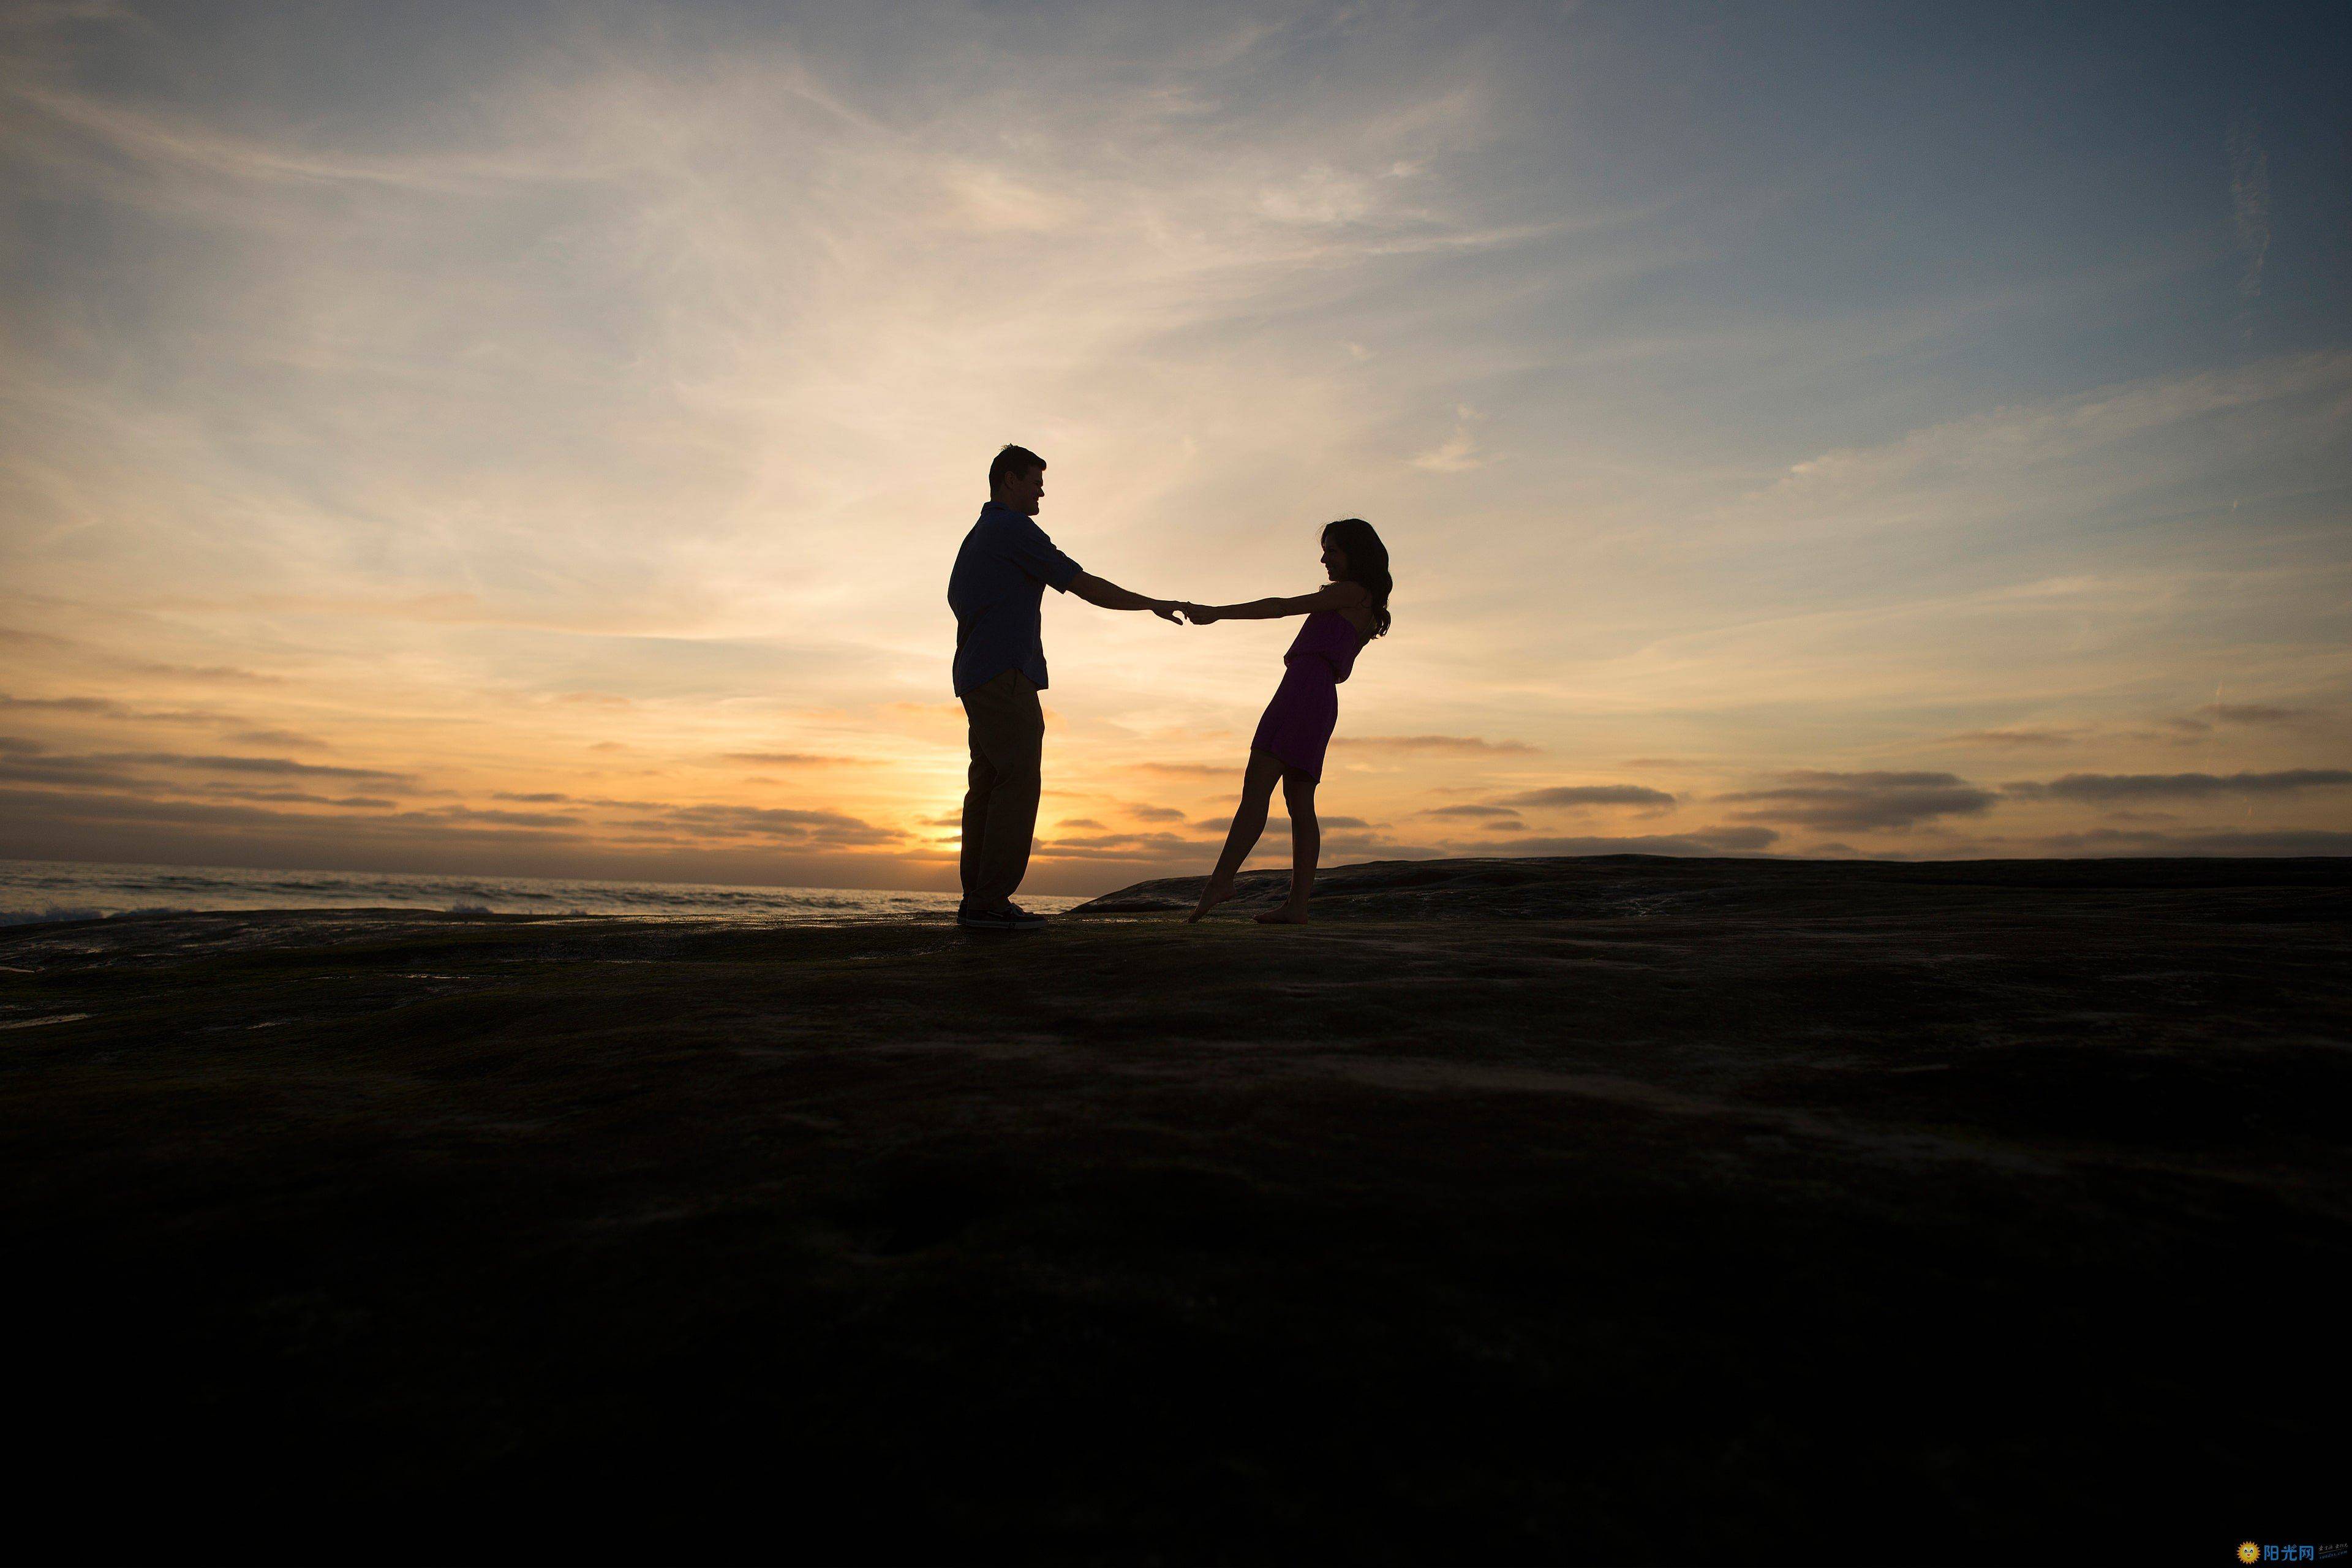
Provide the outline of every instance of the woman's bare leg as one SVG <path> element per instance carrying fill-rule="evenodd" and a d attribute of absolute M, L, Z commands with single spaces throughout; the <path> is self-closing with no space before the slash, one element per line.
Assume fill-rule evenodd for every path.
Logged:
<path fill-rule="evenodd" d="M 1315 808 L 1316 781 L 1296 773 L 1285 773 L 1283 784 L 1290 817 L 1293 840 L 1292 886 L 1286 904 L 1255 917 L 1259 923 L 1307 923 L 1309 897 L 1319 857 L 1319 824 Z"/>
<path fill-rule="evenodd" d="M 1223 848 L 1194 910 L 1187 918 L 1188 923 L 1201 919 L 1210 909 L 1234 897 L 1234 881 L 1240 867 L 1263 834 L 1272 792 L 1282 773 L 1281 763 L 1268 752 L 1252 751 L 1244 774 L 1243 792 Z"/>

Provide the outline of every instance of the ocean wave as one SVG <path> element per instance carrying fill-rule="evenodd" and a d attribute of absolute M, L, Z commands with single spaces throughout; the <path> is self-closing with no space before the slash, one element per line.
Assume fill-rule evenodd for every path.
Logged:
<path fill-rule="evenodd" d="M 106 918 L 106 911 L 96 908 L 82 906 L 51 906 L 39 910 L 0 911 L 0 927 L 100 919 Z"/>

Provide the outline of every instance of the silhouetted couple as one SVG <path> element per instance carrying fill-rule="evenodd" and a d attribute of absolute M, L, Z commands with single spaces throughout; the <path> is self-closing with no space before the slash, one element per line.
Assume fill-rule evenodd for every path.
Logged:
<path fill-rule="evenodd" d="M 1045 460 L 1023 447 L 1006 446 L 989 467 L 990 499 L 961 544 L 947 593 L 958 623 L 953 687 L 968 715 L 971 763 L 962 815 L 961 925 L 974 930 L 1012 931 L 1042 929 L 1046 920 L 1011 901 L 1028 868 L 1038 804 L 1044 719 L 1037 694 L 1049 684 L 1039 626 L 1043 591 L 1047 585 L 1107 609 L 1151 612 L 1175 624 L 1307 616 L 1285 657 L 1285 673 L 1255 732 L 1228 838 L 1190 921 L 1233 896 L 1235 875 L 1264 830 L 1273 789 L 1282 784 L 1293 828 L 1293 875 L 1288 901 L 1256 918 L 1266 924 L 1305 922 L 1320 844 L 1314 798 L 1337 716 L 1337 691 L 1364 644 L 1388 631 L 1391 584 L 1387 551 L 1370 524 L 1354 518 L 1334 521 L 1320 530 L 1321 561 L 1330 582 L 1312 594 L 1217 606 L 1150 598 L 1088 574 L 1057 548 L 1034 521 L 1044 492 Z"/>

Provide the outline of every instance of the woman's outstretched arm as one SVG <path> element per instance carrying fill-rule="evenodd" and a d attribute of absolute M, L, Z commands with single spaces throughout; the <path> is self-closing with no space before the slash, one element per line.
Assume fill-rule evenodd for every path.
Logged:
<path fill-rule="evenodd" d="M 1346 582 L 1329 584 L 1312 594 L 1292 597 L 1273 597 L 1226 605 L 1184 605 L 1186 616 L 1196 625 L 1206 625 L 1217 620 L 1238 619 L 1270 619 L 1306 615 L 1318 611 L 1360 607 L 1370 603 L 1370 595 L 1360 584 Z"/>

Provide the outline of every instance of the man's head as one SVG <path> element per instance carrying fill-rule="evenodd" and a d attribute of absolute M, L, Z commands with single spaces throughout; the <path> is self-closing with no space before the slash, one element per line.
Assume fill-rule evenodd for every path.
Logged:
<path fill-rule="evenodd" d="M 1008 445 L 1002 448 L 991 464 L 989 477 L 991 500 L 996 504 L 1032 517 L 1038 512 L 1044 487 L 1045 460 L 1030 450 L 1016 445 Z"/>

